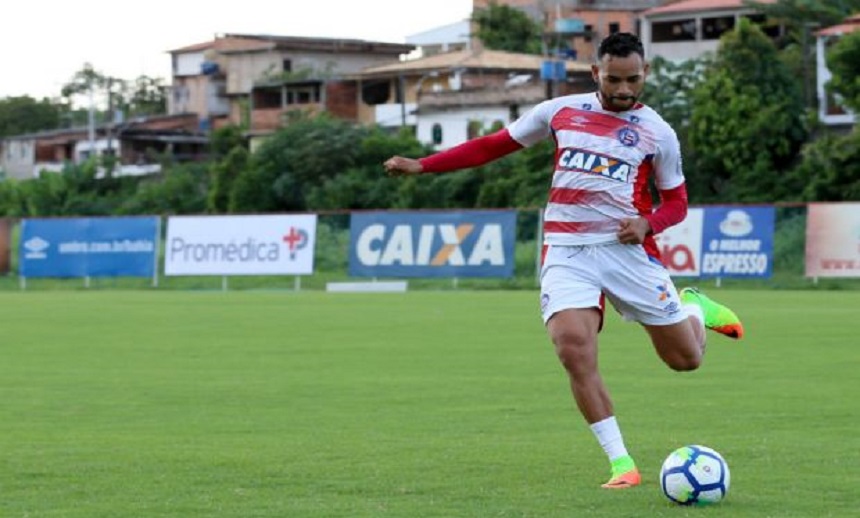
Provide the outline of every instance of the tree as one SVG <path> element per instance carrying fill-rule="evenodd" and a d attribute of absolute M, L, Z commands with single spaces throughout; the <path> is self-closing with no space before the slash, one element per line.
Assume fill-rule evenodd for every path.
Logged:
<path fill-rule="evenodd" d="M 237 146 L 222 159 L 217 161 L 212 164 L 211 174 L 212 178 L 207 200 L 207 208 L 210 213 L 228 213 L 230 206 L 230 194 L 236 180 L 248 166 L 250 159 L 250 154 L 245 148 Z"/>
<path fill-rule="evenodd" d="M 767 2 L 760 0 L 745 0 L 745 4 L 754 8 L 768 17 L 786 25 L 790 31 L 800 29 L 805 26 L 813 25 L 823 27 L 836 24 L 853 13 L 860 11 L 860 0 L 778 0 L 774 2 Z M 790 38 L 796 38 L 800 32 L 795 32 Z"/>
<path fill-rule="evenodd" d="M 61 119 L 62 107 L 46 98 L 39 100 L 27 96 L 0 98 L 0 137 L 18 135 L 57 128 Z"/>
<path fill-rule="evenodd" d="M 163 215 L 178 214 L 199 214 L 205 212 L 207 205 L 207 200 L 209 172 L 206 164 L 198 163 L 162 165 L 163 169 L 161 174 L 143 178 L 137 185 L 137 189 L 133 196 L 129 196 L 114 213 L 120 214 L 159 214 Z"/>
<path fill-rule="evenodd" d="M 402 130 L 392 135 L 377 127 L 364 135 L 357 150 L 355 164 L 309 189 L 307 200 L 308 208 L 312 210 L 359 209 L 413 208 L 402 204 L 405 178 L 394 178 L 384 175 L 381 164 L 392 155 L 413 156 L 423 156 L 430 153 L 430 150 L 421 145 L 410 131 Z"/>
<path fill-rule="evenodd" d="M 120 92 L 121 96 L 117 105 L 130 116 L 145 116 L 166 114 L 167 110 L 166 88 L 161 78 L 153 78 L 145 75 L 141 75 L 131 82 L 120 82 L 123 87 Z"/>
<path fill-rule="evenodd" d="M 92 102 L 100 107 L 98 118 L 112 120 L 114 111 L 118 109 L 130 117 L 165 114 L 167 110 L 166 88 L 162 79 L 141 75 L 132 81 L 107 75 L 95 69 L 91 63 L 85 63 L 61 89 L 61 96 L 66 99 L 69 106 L 73 106 L 75 98 L 84 95 L 92 98 Z M 90 104 L 89 98 L 85 103 L 89 108 Z"/>
<path fill-rule="evenodd" d="M 62 97 L 66 99 L 70 105 L 73 104 L 73 100 L 76 96 L 83 95 L 90 95 L 95 96 L 104 93 L 110 94 L 114 92 L 115 87 L 119 86 L 119 80 L 106 75 L 98 71 L 89 63 L 85 63 L 81 69 L 75 73 L 69 81 L 62 86 L 61 91 Z"/>
<path fill-rule="evenodd" d="M 708 65 L 707 58 L 692 59 L 676 63 L 657 56 L 650 63 L 650 69 L 645 96 L 647 104 L 659 113 L 675 131 L 680 141 L 689 198 L 697 202 L 707 201 L 713 194 L 708 187 L 708 181 L 700 177 L 695 167 L 695 151 L 689 144 L 689 130 L 693 113 L 692 91 L 702 82 L 704 71 Z"/>
<path fill-rule="evenodd" d="M 860 130 L 856 125 L 848 135 L 826 135 L 805 146 L 802 154 L 803 160 L 792 173 L 792 179 L 795 184 L 802 186 L 801 197 L 803 201 L 855 201 L 860 199 Z M 828 88 L 841 97 L 843 102 L 856 113 L 860 113 L 860 32 L 854 32 L 840 38 L 827 53 L 827 64 L 832 74 Z"/>
<path fill-rule="evenodd" d="M 834 93 L 840 96 L 843 103 L 856 113 L 860 113 L 860 30 L 841 37 L 828 51 L 826 57 L 827 66 L 832 75 L 828 88 Z"/>
<path fill-rule="evenodd" d="M 231 193 L 230 212 L 240 212 L 303 211 L 308 209 L 308 198 L 312 192 L 336 176 L 356 166 L 361 154 L 361 143 L 371 129 L 354 125 L 324 114 L 317 117 L 307 117 L 298 115 L 285 126 L 267 139 L 256 151 L 249 167 L 236 178 Z"/>
<path fill-rule="evenodd" d="M 219 213 L 225 213 L 229 211 L 231 193 L 236 180 L 249 166 L 251 156 L 246 146 L 242 130 L 239 126 L 232 125 L 214 130 L 210 135 L 209 142 L 209 148 L 211 160 L 211 184 L 207 201 L 208 212 Z"/>
<path fill-rule="evenodd" d="M 777 0 L 773 2 L 765 2 L 761 0 L 745 0 L 745 4 L 764 14 L 771 24 L 780 24 L 787 30 L 778 39 L 778 46 L 782 51 L 784 59 L 789 65 L 796 77 L 803 78 L 804 97 L 808 106 L 812 108 L 815 104 L 816 59 L 813 32 L 817 29 L 840 23 L 846 17 L 860 10 L 860 0 Z"/>
<path fill-rule="evenodd" d="M 531 54 L 542 54 L 542 41 L 543 27 L 532 19 L 522 10 L 506 5 L 498 5 L 492 0 L 487 8 L 475 10 L 471 19 L 478 26 L 477 37 L 488 49 Z"/>
<path fill-rule="evenodd" d="M 713 65 L 705 71 L 704 80 L 693 90 L 693 110 L 690 129 L 690 144 L 695 151 L 695 165 L 701 178 L 706 178 L 715 200 L 722 201 L 757 202 L 796 198 L 797 186 L 786 185 L 784 174 L 795 161 L 799 147 L 806 137 L 803 102 L 796 80 L 779 57 L 775 46 L 757 27 L 746 20 L 742 20 L 734 30 L 723 35 Z"/>
<path fill-rule="evenodd" d="M 800 197 L 803 201 L 831 202 L 836 201 L 853 201 L 860 200 L 860 131 L 855 129 L 847 136 L 825 135 L 804 148 L 802 161 L 792 173 L 792 177 L 796 184 L 802 186 Z"/>

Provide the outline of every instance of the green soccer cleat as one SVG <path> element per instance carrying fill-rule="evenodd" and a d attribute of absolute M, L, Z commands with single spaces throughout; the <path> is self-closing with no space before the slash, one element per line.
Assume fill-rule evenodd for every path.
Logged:
<path fill-rule="evenodd" d="M 624 473 L 617 475 L 611 477 L 609 481 L 601 485 L 602 488 L 607 489 L 625 489 L 637 486 L 641 484 L 641 475 L 637 468 L 634 467 L 633 469 Z"/>
<path fill-rule="evenodd" d="M 600 486 L 605 489 L 624 489 L 640 485 L 641 483 L 641 476 L 631 456 L 626 455 L 615 460 L 611 463 L 612 474 L 610 480 Z"/>
<path fill-rule="evenodd" d="M 734 339 L 739 339 L 743 337 L 744 331 L 742 323 L 735 313 L 727 307 L 714 301 L 702 293 L 698 289 L 689 287 L 680 290 L 680 298 L 683 303 L 698 305 L 701 309 L 705 320 L 705 327 L 719 333 Z"/>

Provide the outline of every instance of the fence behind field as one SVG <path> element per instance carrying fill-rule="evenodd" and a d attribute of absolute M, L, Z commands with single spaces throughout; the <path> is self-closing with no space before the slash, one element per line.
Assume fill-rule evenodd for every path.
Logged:
<path fill-rule="evenodd" d="M 22 221 L 7 220 L 9 235 L 8 257 L 0 258 L 0 265 L 8 264 L 7 274 L 0 282 L 0 290 L 35 289 L 187 289 L 218 290 L 276 289 L 281 290 L 323 290 L 337 283 L 380 283 L 391 280 L 404 281 L 409 289 L 531 289 L 537 288 L 542 221 L 540 208 L 497 212 L 513 214 L 510 221 L 514 242 L 509 253 L 511 263 L 502 277 L 462 275 L 390 276 L 354 275 L 350 273 L 351 252 L 355 254 L 351 225 L 353 217 L 366 219 L 368 212 L 323 212 L 315 214 L 315 230 L 312 241 L 313 267 L 295 274 L 288 273 L 259 275 L 165 275 L 167 242 L 171 218 L 161 218 L 156 250 L 156 272 L 152 278 L 82 276 L 69 278 L 40 277 L 23 280 L 21 265 L 21 237 Z M 772 206 L 774 224 L 768 232 L 772 241 L 766 277 L 738 278 L 734 276 L 679 276 L 679 282 L 731 286 L 786 288 L 860 288 L 860 203 L 798 205 Z M 435 215 L 464 214 L 467 220 L 473 211 L 436 211 L 408 212 L 388 211 L 382 221 L 415 218 L 412 224 L 419 230 L 422 214 Z M 416 256 L 430 253 L 429 246 L 418 243 L 423 237 L 417 229 L 413 235 L 397 246 L 415 246 Z M 753 213 L 762 207 L 733 206 L 730 210 Z M 216 233 L 230 217 L 212 216 L 223 221 L 208 231 Z M 807 247 L 807 235 L 815 239 L 815 247 Z M 448 253 L 460 253 L 456 245 L 449 245 Z M 302 238 L 298 233 L 289 240 L 299 244 Z M 707 253 L 709 242 L 700 244 Z M 306 217 L 311 215 L 285 215 L 285 217 Z M 811 269 L 808 261 L 816 262 Z M 203 221 L 209 216 L 198 216 Z M 237 253 L 243 253 L 237 244 Z"/>

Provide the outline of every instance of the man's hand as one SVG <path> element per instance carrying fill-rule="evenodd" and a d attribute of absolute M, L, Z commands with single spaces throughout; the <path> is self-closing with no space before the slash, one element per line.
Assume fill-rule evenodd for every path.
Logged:
<path fill-rule="evenodd" d="M 639 244 L 643 243 L 646 236 L 651 232 L 651 228 L 647 219 L 641 218 L 623 219 L 621 222 L 617 234 L 619 242 L 623 244 Z"/>
<path fill-rule="evenodd" d="M 397 156 L 393 156 L 384 162 L 384 167 L 387 173 L 391 176 L 415 175 L 423 173 L 423 167 L 418 160 Z"/>

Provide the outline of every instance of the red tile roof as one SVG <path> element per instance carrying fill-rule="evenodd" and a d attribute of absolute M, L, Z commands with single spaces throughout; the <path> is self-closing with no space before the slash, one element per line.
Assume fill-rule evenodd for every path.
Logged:
<path fill-rule="evenodd" d="M 180 48 L 169 52 L 173 54 L 197 52 L 214 49 L 220 52 L 236 52 L 262 50 L 266 50 L 274 48 L 275 44 L 271 41 L 230 35 L 226 35 L 207 42 L 195 44 Z"/>
<path fill-rule="evenodd" d="M 548 59 L 544 56 L 483 49 L 467 49 L 433 55 L 425 57 L 365 68 L 362 72 L 363 76 L 377 75 L 386 76 L 395 73 L 422 73 L 437 70 L 447 70 L 460 68 L 469 69 L 481 69 L 518 71 L 523 70 L 540 70 L 542 63 Z M 565 61 L 566 71 L 587 73 L 591 72 L 591 64 L 573 61 Z"/>
<path fill-rule="evenodd" d="M 213 49 L 221 53 L 266 51 L 275 48 L 335 53 L 366 52 L 396 55 L 408 53 L 415 49 L 414 45 L 406 44 L 360 40 L 354 39 L 301 37 L 247 34 L 224 34 L 211 41 L 192 45 L 169 51 L 172 54 L 199 52 Z"/>
<path fill-rule="evenodd" d="M 816 36 L 830 36 L 846 34 L 860 30 L 860 13 L 847 17 L 843 23 L 833 26 L 827 27 L 816 32 Z"/>
<path fill-rule="evenodd" d="M 643 16 L 649 16 L 657 14 L 669 14 L 689 12 L 696 12 L 714 10 L 719 10 L 738 9 L 748 7 L 744 4 L 744 0 L 683 0 L 681 1 L 654 8 L 644 12 Z M 777 0 L 758 0 L 764 3 L 773 3 Z"/>

